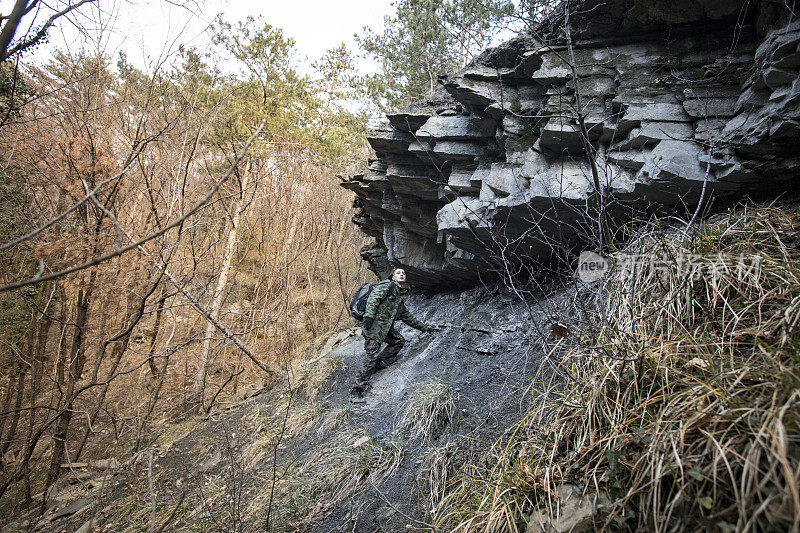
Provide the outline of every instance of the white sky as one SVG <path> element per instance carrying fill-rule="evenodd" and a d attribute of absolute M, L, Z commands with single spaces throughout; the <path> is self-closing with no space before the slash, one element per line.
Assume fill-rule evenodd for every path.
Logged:
<path fill-rule="evenodd" d="M 298 49 L 312 58 L 319 57 L 327 50 L 339 44 L 343 41 L 350 45 L 354 45 L 352 37 L 366 25 L 375 28 L 382 27 L 383 17 L 391 11 L 390 0 L 345 0 L 341 1 L 321 0 L 266 0 L 254 3 L 260 7 L 254 7 L 253 3 L 233 0 L 225 3 L 222 9 L 232 20 L 240 20 L 249 15 L 261 14 L 271 25 L 282 28 L 286 34 L 296 40 Z"/>
<path fill-rule="evenodd" d="M 134 65 L 145 67 L 162 54 L 176 52 L 178 43 L 205 47 L 208 37 L 202 32 L 218 13 L 223 12 L 229 23 L 243 20 L 249 15 L 256 17 L 261 15 L 267 23 L 282 29 L 285 35 L 296 40 L 296 64 L 301 67 L 318 58 L 327 50 L 345 42 L 353 51 L 356 47 L 352 36 L 366 26 L 379 30 L 382 26 L 384 16 L 392 12 L 391 0 L 265 0 L 259 1 L 223 0 L 197 0 L 186 9 L 164 0 L 100 0 L 96 6 L 83 6 L 77 18 L 80 25 L 95 30 L 89 33 L 94 36 L 101 35 L 99 43 L 95 42 L 94 46 L 101 46 L 113 59 L 123 50 Z M 31 58 L 35 61 L 47 60 L 53 47 L 70 48 L 77 45 L 79 34 L 74 24 L 65 23 L 59 28 L 53 28 L 49 35 L 49 44 L 38 49 Z M 13 0 L 0 0 L 0 12 L 7 14 Z"/>

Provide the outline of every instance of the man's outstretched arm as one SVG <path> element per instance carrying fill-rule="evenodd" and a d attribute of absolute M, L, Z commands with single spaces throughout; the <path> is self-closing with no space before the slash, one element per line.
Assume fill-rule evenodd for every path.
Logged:
<path fill-rule="evenodd" d="M 400 304 L 400 310 L 398 314 L 398 319 L 401 320 L 411 327 L 417 329 L 421 331 L 426 331 L 429 329 L 426 324 L 419 320 L 410 313 L 405 306 L 404 302 Z"/>

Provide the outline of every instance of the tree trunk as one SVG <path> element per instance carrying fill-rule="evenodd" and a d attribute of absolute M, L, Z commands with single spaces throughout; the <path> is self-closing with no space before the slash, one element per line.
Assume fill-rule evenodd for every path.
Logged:
<path fill-rule="evenodd" d="M 36 349 L 35 344 L 37 336 L 37 321 L 32 311 L 28 330 L 21 353 L 15 351 L 14 355 L 18 360 L 16 364 L 16 375 L 17 379 L 16 392 L 16 396 L 12 413 L 10 413 L 10 422 L 7 433 L 4 438 L 0 438 L 3 442 L 0 446 L 0 457 L 7 452 L 14 441 L 22 410 L 22 404 L 24 399 L 25 381 L 27 376 L 26 367 L 26 361 L 30 361 L 33 357 Z"/>
<path fill-rule="evenodd" d="M 154 354 L 154 350 L 160 330 L 162 314 L 168 294 L 164 286 L 162 286 L 161 295 L 158 301 L 153 329 L 153 336 L 150 344 L 148 358 L 148 363 L 150 370 L 152 380 L 157 380 L 159 377 L 159 370 L 155 362 Z"/>
<path fill-rule="evenodd" d="M 0 443 L 3 443 L 3 435 L 7 418 L 10 411 L 14 388 L 13 385 L 15 376 L 13 372 L 9 371 L 8 373 L 5 392 L 0 410 Z"/>
<path fill-rule="evenodd" d="M 84 334 L 95 272 L 91 273 L 88 288 L 79 290 L 76 299 L 77 314 L 76 312 L 75 330 L 69 352 L 69 358 L 67 363 L 68 370 L 65 374 L 66 386 L 62 396 L 64 403 L 53 437 L 53 448 L 45 488 L 43 502 L 46 501 L 47 490 L 56 481 L 65 452 L 69 426 L 71 421 L 75 390 L 83 370 L 85 361 Z"/>
<path fill-rule="evenodd" d="M 45 307 L 45 311 L 40 318 L 39 323 L 39 330 L 36 345 L 33 351 L 31 387 L 28 420 L 28 428 L 25 443 L 26 448 L 23 457 L 31 456 L 32 451 L 39 439 L 34 439 L 34 433 L 37 412 L 36 405 L 37 399 L 39 395 L 46 357 L 46 349 L 50 331 L 52 324 L 52 320 Z M 25 476 L 25 502 L 32 500 L 32 495 L 30 473 L 26 465 Z"/>
<path fill-rule="evenodd" d="M 242 177 L 240 195 L 235 204 L 230 228 L 224 250 L 222 264 L 215 288 L 212 302 L 208 312 L 217 320 L 226 292 L 225 290 L 235 249 L 236 242 L 241 216 L 247 204 L 245 196 L 249 181 L 250 170 L 249 164 Z M 216 327 L 209 321 L 206 327 L 200 358 L 193 386 L 192 397 L 199 405 L 198 409 L 202 411 L 206 376 L 211 357 L 212 342 Z"/>
<path fill-rule="evenodd" d="M 16 376 L 17 380 L 16 391 L 16 400 L 14 404 L 14 409 L 11 415 L 10 422 L 7 433 L 3 439 L 2 446 L 0 446 L 0 456 L 7 452 L 12 442 L 14 442 L 14 438 L 20 417 L 24 391 L 26 372 L 22 363 L 16 364 Z"/>
<path fill-rule="evenodd" d="M 147 300 L 155 291 L 159 284 L 163 274 L 160 274 L 142 296 L 132 316 L 117 333 L 100 342 L 97 349 L 96 362 L 92 381 L 97 382 L 99 378 L 99 371 L 109 345 L 113 345 L 111 350 L 112 356 L 112 362 L 107 374 L 100 387 L 100 391 L 93 411 L 90 415 L 90 421 L 85 429 L 82 437 L 79 441 L 73 459 L 77 461 L 83 451 L 97 419 L 102 409 L 110 383 L 116 374 L 122 359 L 128 348 L 132 332 L 144 316 Z M 131 297 L 128 307 L 133 307 L 135 297 Z"/>

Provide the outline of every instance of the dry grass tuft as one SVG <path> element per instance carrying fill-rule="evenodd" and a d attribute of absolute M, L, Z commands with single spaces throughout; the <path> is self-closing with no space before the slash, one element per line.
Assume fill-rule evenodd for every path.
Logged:
<path fill-rule="evenodd" d="M 423 504 L 430 515 L 435 515 L 439 502 L 443 500 L 451 486 L 453 476 L 456 470 L 456 457 L 457 445 L 451 441 L 444 445 L 430 450 L 424 454 L 421 465 L 417 472 L 417 479 L 418 493 L 424 498 Z"/>
<path fill-rule="evenodd" d="M 336 353 L 330 353 L 319 359 L 315 359 L 310 361 L 304 360 L 298 362 L 294 370 L 293 387 L 296 393 L 308 399 L 316 397 L 320 392 L 326 381 L 335 371 L 343 366 L 343 360 L 341 355 Z"/>
<path fill-rule="evenodd" d="M 161 447 L 168 448 L 172 446 L 176 442 L 180 441 L 188 435 L 202 423 L 202 416 L 193 416 L 193 417 L 175 424 L 169 425 L 157 438 L 154 444 Z"/>
<path fill-rule="evenodd" d="M 800 315 L 800 210 L 796 207 L 747 207 L 722 223 L 706 225 L 688 240 L 656 229 L 638 244 L 638 251 L 654 252 L 664 259 L 663 264 L 639 264 L 635 270 L 617 269 L 592 302 L 598 312 L 592 328 L 584 331 L 562 364 L 568 383 L 556 394 L 551 394 L 521 422 L 511 442 L 495 449 L 488 467 L 466 466 L 457 487 L 440 501 L 437 523 L 446 531 L 524 531 L 526 518 L 536 506 L 556 508 L 555 489 L 564 482 L 609 495 L 614 503 L 593 526 L 597 528 L 658 531 L 787 531 L 800 529 L 800 353 L 797 334 Z M 735 260 L 742 254 L 751 259 L 742 264 Z"/>
<path fill-rule="evenodd" d="M 439 379 L 435 378 L 426 382 L 416 384 L 404 408 L 402 417 L 399 424 L 399 430 L 409 432 L 412 439 L 421 438 L 423 442 L 429 442 L 437 437 L 454 422 L 456 411 L 455 403 L 456 393 L 448 384 Z"/>
<path fill-rule="evenodd" d="M 318 448 L 304 462 L 284 473 L 277 482 L 275 496 L 275 517 L 274 528 L 278 531 L 295 531 L 311 525 L 321 514 L 370 484 L 378 485 L 397 471 L 406 451 L 401 441 L 389 440 L 381 443 L 359 432 L 346 432 L 325 445 Z M 255 498 L 250 508 L 251 516 L 263 515 L 265 505 L 271 486 L 271 481 L 265 484 L 265 490 L 261 497 Z"/>
<path fill-rule="evenodd" d="M 327 436 L 340 427 L 343 422 L 347 419 L 351 411 L 351 406 L 348 404 L 338 407 L 331 407 L 326 410 L 317 428 L 316 432 L 318 437 L 323 438 Z"/>
<path fill-rule="evenodd" d="M 300 402 L 290 407 L 286 422 L 284 437 L 291 438 L 307 433 L 316 420 L 324 414 L 325 410 L 325 404 L 316 401 L 310 402 Z"/>

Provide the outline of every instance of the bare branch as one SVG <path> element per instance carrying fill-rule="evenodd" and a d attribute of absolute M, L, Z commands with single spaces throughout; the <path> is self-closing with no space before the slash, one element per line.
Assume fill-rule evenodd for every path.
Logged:
<path fill-rule="evenodd" d="M 8 49 L 23 15 L 28 12 L 37 4 L 38 0 L 32 0 L 29 5 L 27 0 L 17 0 L 17 1 L 11 14 L 0 32 L 0 61 L 4 61 L 13 55 L 23 51 L 35 45 L 43 39 L 50 27 L 54 24 L 56 20 L 87 3 L 93 2 L 96 0 L 79 0 L 76 4 L 72 4 L 50 16 L 46 22 L 42 25 L 33 37 L 24 39 L 10 49 Z"/>
<path fill-rule="evenodd" d="M 191 216 L 200 210 L 206 205 L 233 173 L 234 170 L 246 154 L 249 147 L 266 125 L 269 116 L 265 115 L 261 122 L 249 139 L 245 143 L 240 153 L 225 172 L 206 195 L 180 217 L 159 230 L 125 246 L 80 264 L 43 276 L 14 282 L 0 287 L 0 293 L 34 284 L 55 279 L 92 267 L 137 248 L 149 241 L 156 238 L 181 225 Z"/>

